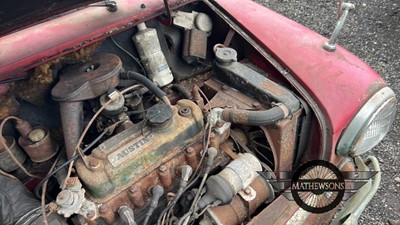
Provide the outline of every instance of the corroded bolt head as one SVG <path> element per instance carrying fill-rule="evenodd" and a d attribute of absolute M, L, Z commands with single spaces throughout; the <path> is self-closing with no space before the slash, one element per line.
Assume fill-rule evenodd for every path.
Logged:
<path fill-rule="evenodd" d="M 216 138 L 216 134 L 213 132 L 210 133 L 210 138 L 212 139 Z"/>
<path fill-rule="evenodd" d="M 71 177 L 67 179 L 66 183 L 66 187 L 73 187 L 77 184 L 77 180 L 78 181 L 76 177 Z"/>
<path fill-rule="evenodd" d="M 245 188 L 244 191 L 244 193 L 248 195 L 249 194 L 251 194 L 251 189 L 249 188 Z"/>
<path fill-rule="evenodd" d="M 138 189 L 135 187 L 131 187 L 130 186 L 129 191 L 131 194 L 135 193 Z"/>
<path fill-rule="evenodd" d="M 100 165 L 100 161 L 96 159 L 90 159 L 89 162 L 89 166 L 92 168 L 98 168 Z"/>
<path fill-rule="evenodd" d="M 106 205 L 101 205 L 99 208 L 99 212 L 103 214 L 107 212 L 110 208 Z"/>
<path fill-rule="evenodd" d="M 262 105 L 258 102 L 253 102 L 252 105 L 254 108 L 260 108 L 261 106 Z"/>
<path fill-rule="evenodd" d="M 96 214 L 94 211 L 89 211 L 86 215 L 87 218 L 90 219 L 94 219 L 94 218 Z"/>
<path fill-rule="evenodd" d="M 195 152 L 195 149 L 192 147 L 188 147 L 186 150 L 187 153 L 191 153 Z"/>
<path fill-rule="evenodd" d="M 162 164 L 159 168 L 160 173 L 161 172 L 163 172 L 167 171 L 167 166 L 163 165 Z"/>
<path fill-rule="evenodd" d="M 216 123 L 216 127 L 219 128 L 221 128 L 224 124 L 225 123 L 221 120 L 218 120 Z"/>

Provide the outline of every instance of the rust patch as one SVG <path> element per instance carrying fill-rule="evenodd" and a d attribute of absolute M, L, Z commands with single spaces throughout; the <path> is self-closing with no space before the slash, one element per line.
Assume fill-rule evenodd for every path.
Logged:
<path fill-rule="evenodd" d="M 248 202 L 238 195 L 236 195 L 230 203 L 226 205 L 214 207 L 210 209 L 211 213 L 210 217 L 216 217 L 220 223 L 226 225 L 237 225 L 239 224 L 255 212 L 256 209 L 269 198 L 272 193 L 269 192 L 268 184 L 260 177 L 258 177 L 249 185 L 256 193 L 256 197 Z"/>
<path fill-rule="evenodd" d="M 261 127 L 265 134 L 273 152 L 275 165 L 274 171 L 291 171 L 295 155 L 294 154 L 295 150 L 296 138 L 296 130 L 298 119 L 301 114 L 301 110 L 298 110 L 291 118 L 287 118 L 272 125 Z"/>

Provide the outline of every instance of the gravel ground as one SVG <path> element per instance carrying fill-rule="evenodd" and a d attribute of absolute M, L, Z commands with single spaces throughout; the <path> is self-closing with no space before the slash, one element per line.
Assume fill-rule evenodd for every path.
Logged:
<path fill-rule="evenodd" d="M 398 78 L 400 69 L 400 0 L 350 0 L 357 7 L 350 14 L 340 37 L 339 43 L 362 59 L 384 77 L 389 85 L 400 98 L 400 83 Z M 399 137 L 400 129 L 400 103 L 397 106 L 398 111 L 396 119 L 390 132 L 382 142 L 372 150 L 371 154 L 377 157 L 381 163 L 382 177 L 382 182 L 377 194 L 367 208 L 360 219 L 359 224 L 388 224 L 388 219 L 396 220 L 400 225 L 400 141 Z M 264 1 L 256 1 L 306 26 L 327 37 L 329 37 L 334 28 L 336 19 L 337 7 L 337 1 L 331 0 L 322 0 L 318 1 L 304 0 L 270 0 Z"/>

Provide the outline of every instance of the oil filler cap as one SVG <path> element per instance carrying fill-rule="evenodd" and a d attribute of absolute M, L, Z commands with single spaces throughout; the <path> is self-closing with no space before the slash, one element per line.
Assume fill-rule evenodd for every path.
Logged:
<path fill-rule="evenodd" d="M 172 110 L 170 106 L 165 104 L 156 104 L 148 109 L 146 113 L 146 118 L 149 122 L 151 125 L 158 126 L 166 124 L 172 117 Z"/>

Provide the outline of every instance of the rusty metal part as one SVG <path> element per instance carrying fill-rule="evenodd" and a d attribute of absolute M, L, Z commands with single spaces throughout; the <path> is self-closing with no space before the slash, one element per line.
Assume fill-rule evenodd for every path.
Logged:
<path fill-rule="evenodd" d="M 99 208 L 99 212 L 101 217 L 106 223 L 110 224 L 114 223 L 115 219 L 115 215 L 114 213 L 108 205 L 101 205 Z"/>
<path fill-rule="evenodd" d="M 169 167 L 165 165 L 161 165 L 158 170 L 158 172 L 160 180 L 164 187 L 169 188 L 170 188 L 173 180 L 172 180 L 173 178 Z"/>
<path fill-rule="evenodd" d="M 184 34 L 183 47 L 183 51 L 182 56 L 185 61 L 190 64 L 196 63 L 200 63 L 201 61 L 206 59 L 207 53 L 207 32 L 201 31 L 196 29 L 192 29 L 190 30 L 186 30 Z"/>
<path fill-rule="evenodd" d="M 292 171 L 293 162 L 294 162 L 297 133 L 297 126 L 299 118 L 301 115 L 301 110 L 295 112 L 291 118 L 287 118 L 280 121 L 273 125 L 264 126 L 260 128 L 264 131 L 269 144 L 272 150 L 274 158 L 274 171 Z"/>
<path fill-rule="evenodd" d="M 223 151 L 233 159 L 233 160 L 238 158 L 238 155 L 234 153 L 227 143 L 224 143 L 220 145 L 220 149 Z"/>
<path fill-rule="evenodd" d="M 78 185 L 79 184 L 79 180 L 78 177 L 69 177 L 66 182 L 66 187 L 69 187 L 70 188 Z"/>
<path fill-rule="evenodd" d="M 299 208 L 299 207 L 294 201 L 290 201 L 283 196 L 281 195 L 276 199 L 267 207 L 263 210 L 248 223 L 248 225 L 280 225 L 285 224 Z"/>
<path fill-rule="evenodd" d="M 273 193 L 270 188 L 268 183 L 260 177 L 258 177 L 250 184 L 251 190 L 249 187 L 248 193 L 252 193 L 251 188 L 255 191 L 255 195 L 253 199 L 247 202 L 242 196 L 236 195 L 229 204 L 210 208 L 206 212 L 206 218 L 207 222 L 213 221 L 214 223 L 203 223 L 206 224 L 215 224 L 232 225 L 236 225 L 240 224 L 247 218 L 252 215 L 259 206 L 267 201 Z"/>
<path fill-rule="evenodd" d="M 49 130 L 43 126 L 39 126 L 33 128 L 28 134 L 26 138 L 21 136 L 18 141 L 19 145 L 23 148 L 33 162 L 39 163 L 44 162 L 52 158 L 58 151 L 59 146 L 57 144 L 51 136 Z"/>
<path fill-rule="evenodd" d="M 138 207 L 139 208 L 143 207 L 144 203 L 143 195 L 141 189 L 135 186 L 133 186 L 129 188 L 129 196 L 134 206 Z"/>
<path fill-rule="evenodd" d="M 196 85 L 194 85 L 192 91 L 193 96 L 194 100 L 197 104 L 203 111 L 204 108 L 204 100 L 201 96 L 199 92 L 199 87 Z"/>
<path fill-rule="evenodd" d="M 192 147 L 188 147 L 185 152 L 186 154 L 185 153 L 186 157 L 186 160 L 188 163 L 192 168 L 196 168 L 199 162 L 199 157 L 198 159 L 197 154 L 194 148 Z"/>
<path fill-rule="evenodd" d="M 183 108 L 179 109 L 179 113 L 181 116 L 185 116 L 186 117 L 190 116 L 191 112 L 191 109 L 187 107 L 181 107 Z"/>
<path fill-rule="evenodd" d="M 108 91 L 112 87 L 116 87 L 119 83 L 119 74 L 122 68 L 122 63 L 120 58 L 114 54 L 104 53 L 93 55 L 89 61 L 82 63 L 70 66 L 60 75 L 60 80 L 52 90 L 51 94 L 52 94 L 54 100 L 59 101 L 78 101 L 90 99 L 100 96 Z"/>
<path fill-rule="evenodd" d="M 163 185 L 160 178 L 159 173 L 159 169 L 156 169 L 151 172 L 147 173 L 148 174 L 136 182 L 131 186 L 125 189 L 120 193 L 112 198 L 108 200 L 101 202 L 101 206 L 106 205 L 111 209 L 115 217 L 119 207 L 124 205 L 133 208 L 135 212 L 135 215 L 141 213 L 144 206 L 148 203 L 152 196 L 149 192 L 152 186 L 159 185 Z M 181 175 L 177 172 L 179 172 L 179 168 L 183 165 L 189 164 L 187 160 L 187 155 L 186 151 L 180 151 L 184 154 L 178 154 L 173 158 L 167 162 L 162 165 L 169 167 L 172 174 L 177 177 Z M 224 152 L 220 152 L 217 156 L 214 161 L 214 166 L 224 168 L 231 160 Z M 187 147 L 197 156 L 199 156 L 202 149 L 201 138 L 198 138 L 193 141 L 195 143 Z M 176 187 L 179 181 L 178 179 L 173 179 L 172 187 Z M 197 161 L 193 166 L 195 169 L 198 165 L 198 158 Z M 99 216 L 106 220 L 103 215 Z"/>
<path fill-rule="evenodd" d="M 121 60 L 118 56 L 111 54 L 104 53 L 93 55 L 89 61 L 68 67 L 60 76 L 60 80 L 52 90 L 51 92 L 54 100 L 60 101 L 60 110 L 63 128 L 65 145 L 68 158 L 71 158 L 75 150 L 76 145 L 82 132 L 83 106 L 82 100 L 92 99 L 93 98 L 98 97 L 107 92 L 110 88 L 115 87 L 119 84 L 119 73 L 122 68 L 122 64 Z"/>
<path fill-rule="evenodd" d="M 255 100 L 232 88 L 228 86 L 224 86 L 217 81 L 211 79 L 204 82 L 204 91 L 207 96 L 214 96 L 210 101 L 211 102 L 204 107 L 208 109 L 211 105 L 214 108 L 218 107 L 219 108 L 227 108 L 250 109 L 256 109 L 253 107 L 253 103 Z"/>
<path fill-rule="evenodd" d="M 32 129 L 31 125 L 29 124 L 30 123 L 24 120 L 20 119 L 18 120 L 16 120 L 16 124 L 15 127 L 18 131 L 20 133 L 21 137 L 27 137 L 29 133 Z"/>
<path fill-rule="evenodd" d="M 294 153 L 296 141 L 297 125 L 298 120 L 301 114 L 300 110 L 296 111 L 292 117 L 284 119 L 272 125 L 266 126 L 262 126 L 261 128 L 264 132 L 268 142 L 272 150 L 274 159 L 275 171 L 291 171 L 294 158 Z M 246 109 L 250 110 L 253 109 L 265 109 L 264 105 L 254 104 L 259 102 L 227 86 L 224 86 L 217 81 L 211 79 L 204 82 L 204 90 L 207 96 L 214 96 L 210 101 L 210 105 L 213 107 Z M 210 107 L 207 104 L 205 108 Z"/>
<path fill-rule="evenodd" d="M 11 172 L 19 168 L 19 167 L 14 161 L 9 154 L 4 148 L 4 146 L 0 145 L 0 167 L 3 171 L 7 172 Z M 15 139 L 13 137 L 9 136 L 4 136 L 5 144 L 7 144 L 9 148 L 17 160 L 22 164 L 26 159 L 26 154 L 20 148 L 16 143 Z"/>
<path fill-rule="evenodd" d="M 159 128 L 142 125 L 143 122 L 116 135 L 104 142 L 92 151 L 91 157 L 101 160 L 103 163 L 99 169 L 91 170 L 87 168 L 82 160 L 76 161 L 76 169 L 83 183 L 85 183 L 86 189 L 94 201 L 101 202 L 111 198 L 136 182 L 151 171 L 157 169 L 160 165 L 164 165 L 178 154 L 184 154 L 180 149 L 190 144 L 201 136 L 203 125 L 203 118 L 202 113 L 195 103 L 188 100 L 180 100 L 176 105 L 172 107 L 173 115 L 169 123 L 165 126 Z M 184 107 L 189 107 L 192 113 L 190 117 L 183 117 L 178 115 L 178 111 Z"/>
<path fill-rule="evenodd" d="M 220 142 L 219 141 L 216 134 L 214 133 L 216 132 L 211 132 L 210 135 L 210 146 L 215 148 L 218 149 L 219 149 Z"/>
<path fill-rule="evenodd" d="M 72 157 L 75 151 L 76 144 L 78 143 L 83 127 L 83 101 L 77 101 L 75 102 L 60 102 L 59 104 L 63 129 L 65 146 L 68 159 Z"/>

